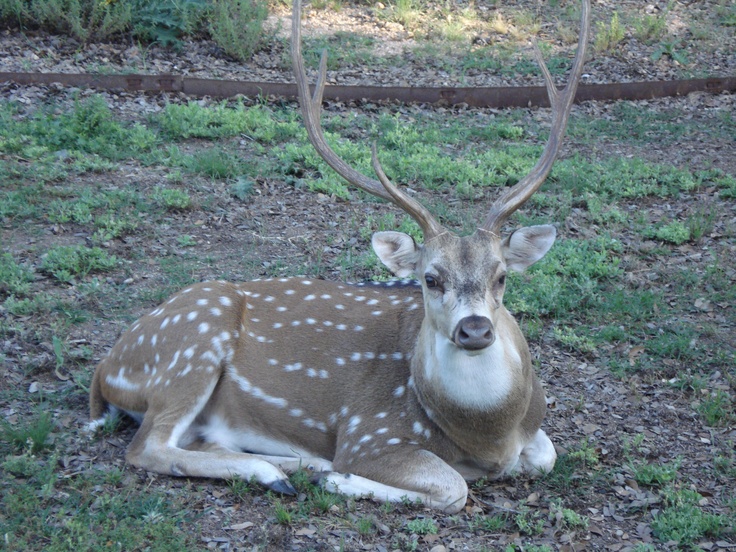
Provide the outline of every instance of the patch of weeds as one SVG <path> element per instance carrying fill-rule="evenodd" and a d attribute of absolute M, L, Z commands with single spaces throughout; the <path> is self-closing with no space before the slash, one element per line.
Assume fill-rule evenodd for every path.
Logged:
<path fill-rule="evenodd" d="M 556 340 L 570 349 L 587 355 L 594 353 L 597 349 L 596 343 L 591 339 L 576 332 L 574 328 L 557 326 L 553 328 L 553 334 Z"/>
<path fill-rule="evenodd" d="M 698 412 L 702 417 L 706 425 L 712 427 L 725 427 L 736 421 L 736 412 L 733 399 L 729 393 L 721 389 L 717 389 L 701 400 L 696 408 Z"/>
<path fill-rule="evenodd" d="M 680 245 L 691 239 L 691 235 L 690 228 L 680 221 L 674 221 L 664 225 L 645 228 L 643 233 L 646 238 L 654 238 L 659 240 L 677 245 Z"/>
<path fill-rule="evenodd" d="M 160 114 L 154 116 L 153 120 L 168 139 L 183 140 L 191 138 L 206 138 L 210 139 L 245 135 L 262 143 L 272 143 L 277 137 L 283 139 L 297 135 L 301 130 L 294 119 L 288 118 L 286 122 L 278 122 L 272 110 L 261 104 L 249 107 L 240 102 L 222 102 L 204 107 L 197 102 L 190 102 L 186 104 L 168 104 Z"/>
<path fill-rule="evenodd" d="M 335 507 L 345 503 L 345 498 L 341 495 L 329 492 L 321 487 L 312 485 L 311 491 L 308 497 L 307 504 L 312 510 L 323 514 L 331 511 Z"/>
<path fill-rule="evenodd" d="M 406 529 L 409 533 L 419 535 L 436 534 L 439 529 L 434 519 L 426 517 L 412 519 L 406 523 Z"/>
<path fill-rule="evenodd" d="M 618 13 L 614 11 L 610 23 L 599 22 L 596 26 L 596 31 L 594 41 L 594 48 L 596 52 L 604 53 L 613 51 L 623 40 L 625 36 L 625 28 L 620 24 Z"/>
<path fill-rule="evenodd" d="M 588 486 L 600 468 L 600 459 L 596 448 L 586 439 L 577 446 L 571 449 L 565 454 L 559 456 L 552 471 L 540 478 L 545 484 L 561 493 L 572 492 L 581 492 L 583 487 Z"/>
<path fill-rule="evenodd" d="M 155 42 L 162 45 L 177 48 L 181 46 L 181 38 L 185 35 L 194 31 L 206 8 L 206 3 L 202 0 L 132 0 L 133 14 L 132 28 L 133 36 L 145 42 Z"/>
<path fill-rule="evenodd" d="M 654 50 L 650 57 L 654 61 L 658 61 L 665 56 L 669 57 L 673 61 L 681 65 L 686 65 L 689 63 L 687 57 L 684 52 L 684 48 L 678 40 L 673 40 L 660 43 Z"/>
<path fill-rule="evenodd" d="M 54 426 L 51 414 L 40 405 L 34 415 L 29 419 L 22 422 L 17 425 L 11 425 L 6 419 L 0 419 L 0 433 L 2 440 L 11 446 L 14 451 L 19 452 L 26 449 L 30 454 L 35 454 L 51 447 L 49 439 L 54 428 Z"/>
<path fill-rule="evenodd" d="M 305 38 L 303 47 L 305 64 L 312 67 L 317 67 L 323 50 L 328 50 L 327 66 L 329 70 L 335 70 L 351 65 L 365 66 L 376 62 L 373 52 L 373 46 L 376 40 L 372 37 L 339 31 L 331 35 L 323 37 Z"/>
<path fill-rule="evenodd" d="M 621 272 L 619 253 L 622 246 L 614 240 L 604 237 L 599 237 L 593 240 L 583 240 L 571 239 L 558 242 L 546 257 L 522 274 L 514 273 L 509 274 L 509 285 L 506 292 L 505 302 L 511 310 L 517 313 L 529 313 L 536 316 L 551 314 L 564 321 L 566 315 L 578 312 L 583 307 L 589 308 L 596 305 L 600 302 L 599 296 L 604 284 L 610 280 L 620 278 Z"/>
<path fill-rule="evenodd" d="M 212 38 L 228 55 L 237 60 L 249 60 L 262 42 L 266 36 L 263 25 L 268 15 L 268 3 L 264 0 L 213 0 L 209 17 L 209 30 Z"/>
<path fill-rule="evenodd" d="M 186 191 L 176 188 L 156 188 L 152 195 L 152 200 L 165 209 L 173 211 L 189 209 L 192 205 L 192 199 Z"/>
<path fill-rule="evenodd" d="M 280 525 L 285 525 L 287 526 L 293 524 L 293 515 L 291 510 L 287 507 L 279 500 L 275 500 L 273 504 L 275 518 L 277 523 Z"/>
<path fill-rule="evenodd" d="M 653 42 L 662 38 L 667 30 L 667 22 L 668 8 L 658 15 L 645 14 L 635 19 L 633 23 L 633 35 L 639 40 L 645 43 L 651 44 Z"/>
<path fill-rule="evenodd" d="M 61 282 L 70 283 L 77 277 L 83 277 L 93 272 L 105 272 L 114 269 L 118 263 L 118 258 L 97 247 L 89 248 L 82 246 L 54 246 L 42 257 L 41 269 L 52 275 Z"/>
<path fill-rule="evenodd" d="M 117 216 L 110 213 L 104 213 L 94 219 L 94 224 L 96 229 L 91 238 L 93 243 L 101 244 L 133 233 L 138 228 L 138 221 L 127 215 Z"/>
<path fill-rule="evenodd" d="M 236 476 L 227 481 L 228 488 L 237 500 L 241 501 L 247 496 L 251 494 L 252 490 L 252 486 L 250 482 L 240 477 Z"/>
<path fill-rule="evenodd" d="M 543 534 L 546 523 L 544 516 L 537 509 L 532 509 L 524 503 L 521 503 L 518 508 L 518 512 L 512 516 L 512 520 L 521 534 L 529 536 L 537 536 Z"/>
<path fill-rule="evenodd" d="M 244 176 L 238 176 L 230 186 L 229 191 L 230 195 L 241 201 L 245 201 L 252 195 L 254 186 L 254 181 L 251 179 Z"/>
<path fill-rule="evenodd" d="M 703 497 L 694 491 L 684 489 L 679 490 L 669 486 L 662 494 L 665 506 L 654 518 L 651 524 L 653 535 L 661 542 L 676 541 L 680 546 L 688 547 L 693 545 L 704 538 L 717 538 L 726 531 L 727 521 L 725 516 L 705 512 L 699 505 Z"/>
<path fill-rule="evenodd" d="M 468 522 L 468 526 L 471 531 L 476 532 L 486 532 L 495 533 L 504 531 L 507 526 L 507 515 L 499 514 L 488 516 L 477 514 Z"/>
<path fill-rule="evenodd" d="M 551 500 L 549 518 L 554 521 L 555 525 L 558 529 L 566 531 L 587 530 L 589 523 L 587 516 L 581 515 L 569 508 L 564 507 L 561 499 Z"/>
<path fill-rule="evenodd" d="M 23 27 L 40 27 L 49 32 L 70 35 L 80 42 L 85 43 L 92 40 L 104 41 L 125 30 L 130 26 L 132 19 L 132 7 L 126 2 L 98 2 L 94 0 L 51 0 L 43 2 L 5 2 L 3 7 L 8 10 L 8 15 L 13 14 L 12 19 Z"/>
<path fill-rule="evenodd" d="M 697 242 L 704 236 L 709 234 L 712 232 L 716 218 L 717 211 L 714 205 L 707 209 L 701 208 L 696 210 L 693 214 L 689 215 L 685 224 L 689 232 L 690 239 Z"/>
<path fill-rule="evenodd" d="M 375 519 L 371 516 L 368 517 L 359 517 L 354 523 L 355 528 L 358 533 L 363 536 L 369 536 L 377 532 Z"/>
<path fill-rule="evenodd" d="M 6 311 L 15 316 L 28 316 L 43 313 L 48 313 L 51 309 L 53 305 L 53 299 L 48 295 L 41 292 L 30 297 L 22 298 L 18 298 L 12 295 L 7 298 L 2 304 Z"/>
<path fill-rule="evenodd" d="M 647 338 L 645 346 L 648 353 L 660 358 L 671 358 L 681 360 L 693 360 L 699 358 L 703 355 L 703 350 L 698 342 L 698 335 L 695 329 L 684 323 L 679 323 L 675 326 L 660 328 L 654 331 L 650 330 L 654 335 Z"/>
<path fill-rule="evenodd" d="M 214 148 L 208 148 L 192 155 L 184 157 L 184 167 L 191 172 L 197 174 L 201 174 L 216 179 L 221 179 L 236 178 L 241 175 L 244 169 L 243 161 L 238 156 L 227 151 Z"/>
<path fill-rule="evenodd" d="M 633 473 L 633 478 L 640 484 L 652 487 L 661 487 L 673 481 L 677 478 L 677 473 L 682 463 L 682 459 L 678 458 L 671 463 L 657 464 L 653 464 L 649 462 L 631 462 L 630 467 Z"/>
<path fill-rule="evenodd" d="M 727 442 L 725 449 L 729 454 L 718 454 L 714 459 L 714 465 L 717 473 L 722 477 L 728 479 L 732 479 L 736 478 L 736 448 L 733 442 Z"/>
<path fill-rule="evenodd" d="M 0 294 L 4 294 L 20 296 L 26 296 L 30 291 L 30 284 L 34 278 L 32 270 L 21 264 L 17 263 L 10 253 L 3 253 L 0 257 Z"/>
<path fill-rule="evenodd" d="M 197 245 L 197 241 L 193 236 L 189 235 L 177 235 L 176 240 L 177 244 L 181 247 L 193 247 Z"/>

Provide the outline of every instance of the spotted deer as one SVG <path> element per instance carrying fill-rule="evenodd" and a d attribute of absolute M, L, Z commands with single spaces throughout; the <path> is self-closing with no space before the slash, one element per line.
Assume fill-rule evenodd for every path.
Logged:
<path fill-rule="evenodd" d="M 558 153 L 582 70 L 589 25 L 589 0 L 583 0 L 580 40 L 567 86 L 558 91 L 536 48 L 552 106 L 552 123 L 548 144 L 531 172 L 497 199 L 475 233 L 461 238 L 442 226 L 427 209 L 388 180 L 373 149 L 373 166 L 379 180 L 364 177 L 341 160 L 326 142 L 319 123 L 327 57 L 323 55 L 314 94 L 310 93 L 301 53 L 299 0 L 293 1 L 292 54 L 302 113 L 311 143 L 328 164 L 353 185 L 397 205 L 416 220 L 423 233 L 423 244 L 400 232 L 376 232 L 371 242 L 380 260 L 401 279 L 416 274 L 418 281 L 399 280 L 377 284 L 355 285 L 297 277 L 237 283 L 218 281 L 190 285 L 133 324 L 96 368 L 90 389 L 91 429 L 100 426 L 108 416 L 123 412 L 141 423 L 125 455 L 130 465 L 172 476 L 253 479 L 280 493 L 295 493 L 286 475 L 300 468 L 311 469 L 323 488 L 355 497 L 371 497 L 383 501 L 416 500 L 448 512 L 457 512 L 467 503 L 467 480 L 483 476 L 495 478 L 516 472 L 543 473 L 554 468 L 556 449 L 540 427 L 546 410 L 544 391 L 532 367 L 529 348 L 517 324 L 502 303 L 507 271 L 521 271 L 545 255 L 557 235 L 551 225 L 524 227 L 501 238 L 502 224 L 542 185 Z"/>

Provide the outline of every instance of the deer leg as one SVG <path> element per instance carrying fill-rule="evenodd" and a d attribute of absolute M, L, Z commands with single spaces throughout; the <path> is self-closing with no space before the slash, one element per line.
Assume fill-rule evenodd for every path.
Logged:
<path fill-rule="evenodd" d="M 465 506 L 468 491 L 467 484 L 461 475 L 436 455 L 422 448 L 408 451 L 400 451 L 372 460 L 350 464 L 353 473 L 328 472 L 321 477 L 320 484 L 328 491 L 358 498 L 373 498 L 383 502 L 419 501 L 428 506 L 441 509 L 449 513 L 456 513 Z"/>
<path fill-rule="evenodd" d="M 171 426 L 155 424 L 147 414 L 126 454 L 126 460 L 131 464 L 141 469 L 166 475 L 185 477 L 201 477 L 223 479 L 230 479 L 237 476 L 245 480 L 253 479 L 270 489 L 283 494 L 296 494 L 285 473 L 280 469 L 257 455 L 233 452 L 216 445 L 214 449 L 210 447 L 206 450 L 189 450 L 171 444 L 171 437 L 175 432 Z"/>
<path fill-rule="evenodd" d="M 529 443 L 522 450 L 519 460 L 519 469 L 532 475 L 540 475 L 551 472 L 555 464 L 557 455 L 554 446 L 549 438 L 543 430 L 539 429 Z"/>
<path fill-rule="evenodd" d="M 254 479 L 263 485 L 277 492 L 285 494 L 295 494 L 295 490 L 282 470 L 257 455 L 230 451 L 223 447 L 207 450 L 193 450 L 182 448 L 198 440 L 187 434 L 196 418 L 206 406 L 217 383 L 216 377 L 205 384 L 196 395 L 199 399 L 193 403 L 185 401 L 158 405 L 154 403 L 150 405 L 137 432 L 126 453 L 126 461 L 139 468 L 166 475 L 189 477 L 201 477 L 227 479 L 237 476 L 246 480 Z"/>

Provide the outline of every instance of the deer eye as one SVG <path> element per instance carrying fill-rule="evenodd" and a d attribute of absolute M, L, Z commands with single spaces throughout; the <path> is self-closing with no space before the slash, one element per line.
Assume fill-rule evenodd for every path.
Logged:
<path fill-rule="evenodd" d="M 498 286 L 504 286 L 506 281 L 506 275 L 504 274 L 499 277 L 497 282 Z"/>
<path fill-rule="evenodd" d="M 425 282 L 428 289 L 435 289 L 440 288 L 440 284 L 438 280 L 438 279 L 431 275 L 427 274 L 425 276 Z"/>

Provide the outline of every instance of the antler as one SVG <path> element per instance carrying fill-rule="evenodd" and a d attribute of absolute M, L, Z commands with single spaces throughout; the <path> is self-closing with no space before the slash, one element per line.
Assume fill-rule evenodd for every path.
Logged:
<path fill-rule="evenodd" d="M 559 151 L 565 131 L 584 63 L 590 25 L 590 0 L 583 0 L 582 7 L 580 37 L 569 80 L 564 89 L 560 91 L 556 88 L 536 42 L 533 42 L 535 56 L 543 74 L 552 109 L 552 124 L 549 139 L 540 158 L 529 174 L 505 192 L 491 205 L 488 215 L 480 228 L 497 234 L 505 221 L 536 192 L 548 175 Z"/>
<path fill-rule="evenodd" d="M 445 231 L 442 226 L 422 204 L 407 195 L 388 180 L 380 165 L 374 144 L 372 155 L 373 166 L 380 180 L 368 178 L 351 167 L 336 154 L 326 141 L 320 124 L 322 97 L 325 85 L 327 54 L 323 51 L 320 62 L 319 73 L 314 92 L 311 97 L 301 50 L 301 0 L 293 0 L 291 49 L 293 66 L 302 114 L 310 141 L 315 149 L 327 164 L 351 184 L 371 194 L 393 202 L 413 218 L 423 231 L 425 243 Z"/>

